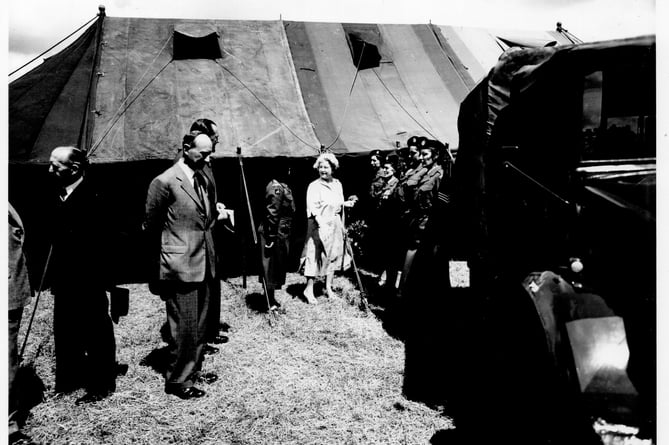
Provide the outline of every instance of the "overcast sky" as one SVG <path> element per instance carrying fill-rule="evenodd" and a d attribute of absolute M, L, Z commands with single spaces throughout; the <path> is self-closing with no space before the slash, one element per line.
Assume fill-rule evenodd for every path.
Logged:
<path fill-rule="evenodd" d="M 96 15 L 100 4 L 104 4 L 108 16 L 123 17 L 200 18 L 277 20 L 281 15 L 284 20 L 338 22 L 388 23 L 428 23 L 495 28 L 552 30 L 558 20 L 573 34 L 585 41 L 601 40 L 655 33 L 655 2 L 651 0 L 386 0 L 185 0 L 178 1 L 149 0 L 7 0 L 7 26 L 9 33 L 8 73 L 12 71 L 50 47 Z"/>

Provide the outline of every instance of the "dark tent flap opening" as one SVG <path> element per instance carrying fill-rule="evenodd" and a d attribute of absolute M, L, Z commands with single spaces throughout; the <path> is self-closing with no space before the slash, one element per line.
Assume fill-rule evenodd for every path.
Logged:
<path fill-rule="evenodd" d="M 219 46 L 219 35 L 216 29 L 211 28 L 207 26 L 196 26 L 185 24 L 175 25 L 174 33 L 173 52 L 173 57 L 175 60 L 192 59 L 218 59 L 222 58 L 221 50 Z"/>

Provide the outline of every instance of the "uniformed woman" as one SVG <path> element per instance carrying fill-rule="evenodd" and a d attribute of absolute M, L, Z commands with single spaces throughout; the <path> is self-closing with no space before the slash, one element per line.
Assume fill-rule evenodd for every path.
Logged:
<path fill-rule="evenodd" d="M 406 253 L 411 243 L 409 228 L 410 217 L 408 215 L 413 207 L 413 201 L 416 188 L 419 182 L 427 170 L 422 164 L 420 156 L 420 148 L 427 144 L 427 138 L 413 136 L 407 140 L 405 164 L 405 170 L 399 177 L 399 182 L 394 188 L 387 203 L 386 217 L 388 224 L 396 230 L 395 238 L 398 242 L 393 243 L 393 248 L 388 252 L 387 265 L 387 276 L 385 282 L 382 278 L 378 284 L 387 286 L 391 292 L 396 291 L 397 273 L 402 270 L 405 262 Z"/>
<path fill-rule="evenodd" d="M 266 186 L 264 214 L 258 230 L 260 238 L 261 251 L 263 270 L 267 285 L 267 296 L 271 310 L 279 310 L 280 304 L 275 297 L 275 289 L 280 289 L 285 283 L 289 253 L 290 238 L 293 216 L 295 212 L 295 206 L 291 189 L 286 183 L 273 178 Z M 283 168 L 285 177 L 280 179 L 286 180 L 289 175 L 289 166 Z"/>
<path fill-rule="evenodd" d="M 391 241 L 396 237 L 395 233 L 399 224 L 398 214 L 396 204 L 392 198 L 399 181 L 397 175 L 398 156 L 394 154 L 390 154 L 384 160 L 382 164 L 382 169 L 383 187 L 378 201 L 374 210 L 376 215 L 375 224 L 370 231 L 373 240 L 375 258 L 377 259 L 376 270 L 380 272 L 379 286 L 383 286 L 386 282 L 390 273 L 390 281 L 395 280 L 397 269 L 397 262 L 392 260 L 393 251 L 394 247 Z"/>
<path fill-rule="evenodd" d="M 400 289 L 407 279 L 417 249 L 425 232 L 432 207 L 438 198 L 438 191 L 443 174 L 443 170 L 440 164 L 440 158 L 443 145 L 437 140 L 425 140 L 419 150 L 422 173 L 414 175 L 416 182 L 409 197 L 406 201 L 406 209 L 403 216 L 407 237 L 406 251 L 402 273 L 402 282 Z M 408 182 L 413 182 L 410 178 Z"/>
<path fill-rule="evenodd" d="M 384 181 L 382 169 L 382 165 L 384 158 L 380 150 L 373 150 L 370 154 L 370 165 L 372 172 L 372 178 L 369 191 L 369 195 L 372 205 L 375 205 L 381 195 L 384 185 Z"/>
<path fill-rule="evenodd" d="M 378 251 L 378 243 L 380 239 L 376 230 L 380 224 L 378 211 L 381 198 L 386 182 L 382 166 L 385 158 L 379 150 L 375 150 L 370 153 L 370 166 L 373 174 L 369 188 L 368 195 L 365 204 L 365 221 L 367 225 L 365 239 L 365 253 L 369 260 L 371 268 L 377 272 L 379 262 Z"/>

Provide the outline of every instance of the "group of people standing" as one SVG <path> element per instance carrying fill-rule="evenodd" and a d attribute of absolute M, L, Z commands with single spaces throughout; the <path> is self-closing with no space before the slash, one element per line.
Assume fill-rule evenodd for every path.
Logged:
<path fill-rule="evenodd" d="M 439 187 L 444 174 L 442 163 L 449 146 L 435 140 L 414 136 L 407 140 L 406 148 L 384 155 L 377 149 L 370 154 L 370 165 L 374 174 L 369 191 L 370 204 L 368 210 L 369 246 L 376 271 L 380 274 L 379 285 L 401 295 L 402 288 L 407 279 L 415 253 L 424 236 L 431 210 L 439 195 Z"/>
<path fill-rule="evenodd" d="M 234 213 L 220 202 L 210 159 L 218 141 L 217 125 L 209 119 L 197 119 L 183 138 L 180 150 L 171 166 L 151 181 L 147 193 L 142 230 L 149 247 L 151 261 L 149 289 L 164 301 L 166 314 L 165 334 L 170 353 L 165 378 L 165 392 L 186 399 L 202 397 L 206 392 L 196 387 L 196 383 L 211 383 L 217 380 L 216 374 L 202 372 L 203 356 L 219 351 L 212 344 L 227 343 L 226 324 L 220 321 L 220 276 L 214 233 L 218 230 L 234 231 Z M 107 219 L 100 195 L 87 174 L 88 161 L 84 151 L 67 146 L 55 148 L 51 153 L 49 172 L 55 184 L 49 215 L 52 220 L 47 280 L 54 296 L 54 335 L 56 362 L 56 392 L 69 393 L 83 386 L 87 392 L 76 404 L 98 402 L 115 391 L 117 373 L 116 346 L 107 293 L 113 286 L 105 244 L 114 242 L 99 225 Z M 424 138 L 412 137 L 408 142 L 405 155 L 372 153 L 372 165 L 377 171 L 370 190 L 371 203 L 370 224 L 377 240 L 379 267 L 385 274 L 385 282 L 392 285 L 400 271 L 405 270 L 420 240 L 443 173 L 439 160 L 444 145 Z M 315 281 L 325 277 L 325 293 L 328 298 L 336 297 L 332 285 L 335 272 L 348 269 L 353 255 L 346 240 L 344 209 L 357 205 L 356 195 L 345 199 L 342 183 L 333 176 L 340 163 L 333 153 L 323 152 L 313 165 L 319 176 L 309 184 L 306 195 L 307 230 L 299 268 L 307 281 L 302 295 L 308 304 L 317 304 L 314 288 Z M 278 161 L 275 176 L 267 185 L 258 232 L 268 310 L 283 312 L 274 292 L 285 284 L 292 228 L 296 207 L 289 183 L 291 165 Z M 22 309 L 30 295 L 23 253 L 23 227 L 19 216 L 10 205 L 10 294 L 16 297 L 16 304 L 10 304 L 10 392 L 18 364 L 16 340 Z M 390 231 L 397 231 L 403 240 L 397 248 L 389 240 Z"/>

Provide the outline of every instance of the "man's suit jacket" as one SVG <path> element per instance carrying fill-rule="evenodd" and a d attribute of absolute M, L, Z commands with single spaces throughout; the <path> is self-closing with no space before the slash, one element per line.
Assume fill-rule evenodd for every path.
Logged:
<path fill-rule="evenodd" d="M 112 223 L 113 211 L 104 208 L 103 200 L 95 184 L 85 175 L 83 180 L 63 202 L 55 189 L 50 197 L 50 208 L 47 214 L 50 219 L 50 238 L 53 250 L 48 270 L 47 280 L 53 291 L 74 289 L 108 289 L 113 283 L 113 236 Z"/>
<path fill-rule="evenodd" d="M 146 201 L 144 229 L 150 238 L 151 249 L 156 249 L 158 264 L 154 265 L 152 280 L 188 282 L 201 282 L 205 280 L 207 268 L 212 277 L 216 277 L 216 255 L 213 238 L 213 229 L 218 214 L 215 207 L 217 201 L 216 188 L 211 177 L 207 175 L 209 185 L 208 190 L 212 210 L 207 213 L 189 179 L 179 164 L 174 164 L 150 183 Z"/>
<path fill-rule="evenodd" d="M 24 230 L 22 222 L 18 214 L 11 204 L 8 204 L 8 230 L 9 234 L 8 243 L 8 268 L 9 276 L 8 299 L 8 310 L 22 309 L 31 297 L 31 290 L 23 248 L 24 240 Z"/>

